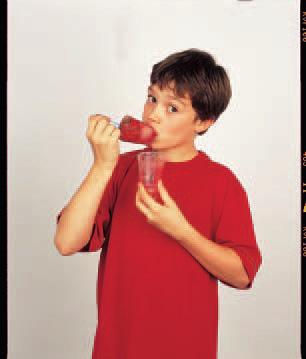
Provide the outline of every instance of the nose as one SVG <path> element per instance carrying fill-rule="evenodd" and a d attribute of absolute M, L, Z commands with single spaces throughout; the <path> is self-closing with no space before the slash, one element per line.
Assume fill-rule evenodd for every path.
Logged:
<path fill-rule="evenodd" d="M 160 122 L 157 117 L 155 117 L 149 116 L 147 120 L 148 123 L 154 127 L 156 124 L 160 123 Z"/>
<path fill-rule="evenodd" d="M 155 108 L 148 116 L 147 118 L 150 124 L 152 123 L 153 125 L 155 124 L 159 124 L 160 122 L 160 118 L 161 118 L 157 112 Z"/>
<path fill-rule="evenodd" d="M 157 104 L 153 106 L 149 106 L 151 107 L 149 109 L 148 107 L 145 116 L 144 121 L 152 127 L 157 133 L 158 131 L 159 125 L 161 124 L 162 116 L 162 108 Z"/>

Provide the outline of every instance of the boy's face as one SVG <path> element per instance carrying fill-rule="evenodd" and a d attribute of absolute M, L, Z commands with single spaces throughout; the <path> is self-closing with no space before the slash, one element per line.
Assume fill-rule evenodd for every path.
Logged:
<path fill-rule="evenodd" d="M 170 88 L 166 87 L 161 91 L 157 85 L 152 85 L 148 87 L 148 94 L 146 102 L 145 101 L 142 117 L 143 122 L 150 124 L 157 131 L 157 136 L 151 145 L 152 149 L 162 149 L 178 147 L 193 147 L 196 134 L 210 127 L 213 121 L 209 120 L 205 121 L 195 120 L 196 113 L 192 106 L 190 98 L 188 94 L 181 98 L 176 98 L 173 89 L 174 83 L 170 82 Z"/>

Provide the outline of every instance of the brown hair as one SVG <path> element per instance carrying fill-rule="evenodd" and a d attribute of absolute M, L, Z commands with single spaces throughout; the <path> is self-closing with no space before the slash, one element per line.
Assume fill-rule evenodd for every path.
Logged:
<path fill-rule="evenodd" d="M 174 81 L 175 87 L 173 90 L 176 96 L 183 98 L 187 92 L 190 97 L 192 105 L 196 113 L 195 120 L 200 119 L 204 121 L 209 119 L 216 120 L 226 108 L 230 100 L 232 94 L 230 82 L 229 78 L 225 70 L 222 66 L 218 65 L 212 55 L 207 52 L 195 48 L 191 48 L 184 51 L 173 53 L 168 56 L 163 60 L 153 65 L 150 77 L 151 85 L 157 84 L 160 88 L 169 87 L 169 83 Z M 208 129 L 197 134 L 203 135 Z"/>

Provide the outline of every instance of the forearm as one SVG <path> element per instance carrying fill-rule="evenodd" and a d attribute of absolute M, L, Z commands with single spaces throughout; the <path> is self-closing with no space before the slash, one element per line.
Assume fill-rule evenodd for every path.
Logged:
<path fill-rule="evenodd" d="M 230 248 L 225 247 L 208 239 L 199 233 L 195 228 L 190 225 L 187 225 L 176 238 L 179 243 L 209 272 L 217 278 L 237 288 L 244 288 L 248 284 L 249 279 L 241 260 L 235 251 Z"/>
<path fill-rule="evenodd" d="M 95 217 L 103 194 L 107 184 L 112 175 L 112 170 L 108 168 L 98 168 L 93 165 L 81 185 L 71 199 L 68 204 L 64 209 L 58 223 L 54 241 L 56 247 L 61 254 L 66 255 L 72 254 L 86 245 L 90 238 Z"/>

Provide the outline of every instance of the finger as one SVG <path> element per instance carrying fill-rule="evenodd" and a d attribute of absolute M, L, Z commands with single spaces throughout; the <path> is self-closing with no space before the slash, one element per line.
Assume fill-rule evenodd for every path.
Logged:
<path fill-rule="evenodd" d="M 115 142 L 120 138 L 121 132 L 119 128 L 115 128 L 115 129 L 112 133 L 111 135 L 110 142 Z"/>
<path fill-rule="evenodd" d="M 109 117 L 102 115 L 97 114 L 95 115 L 91 115 L 88 120 L 88 125 L 86 133 L 87 136 L 92 137 L 92 135 L 94 132 L 99 122 L 100 129 L 102 124 L 103 125 L 102 128 L 107 127 L 105 126 L 109 123 L 110 119 Z"/>
<path fill-rule="evenodd" d="M 141 182 L 139 182 L 140 195 L 142 200 L 144 201 L 147 206 L 151 211 L 156 212 L 158 211 L 160 206 L 158 202 L 155 201 L 151 195 L 147 192 L 145 188 Z"/>
<path fill-rule="evenodd" d="M 97 114 L 95 115 L 91 115 L 88 120 L 88 126 L 94 128 L 95 128 L 97 124 L 101 121 L 103 123 L 108 124 L 110 122 L 110 118 L 109 117 L 104 115 Z"/>
<path fill-rule="evenodd" d="M 160 193 L 162 199 L 166 205 L 170 205 L 174 203 L 175 203 L 171 196 L 168 193 L 162 182 L 161 178 L 158 182 L 158 189 Z"/>
<path fill-rule="evenodd" d="M 152 220 L 152 216 L 150 210 L 141 202 L 139 194 L 137 195 L 136 196 L 136 201 L 135 203 L 137 208 L 144 214 L 147 219 L 147 220 L 151 221 Z"/>
<path fill-rule="evenodd" d="M 100 120 L 97 125 L 96 127 L 96 131 L 102 136 L 100 137 L 106 138 L 110 137 L 115 130 L 117 129 L 113 124 L 107 123 L 106 124 L 106 125 Z"/>
<path fill-rule="evenodd" d="M 139 186 L 138 185 L 138 189 L 136 193 L 136 200 L 142 204 L 149 212 L 150 210 L 147 205 L 142 196 L 141 193 Z"/>
<path fill-rule="evenodd" d="M 143 195 L 143 194 L 139 186 L 138 185 L 138 190 L 136 195 L 138 200 L 139 201 L 140 201 L 142 205 L 144 205 L 149 212 L 153 212 L 146 199 Z"/>

